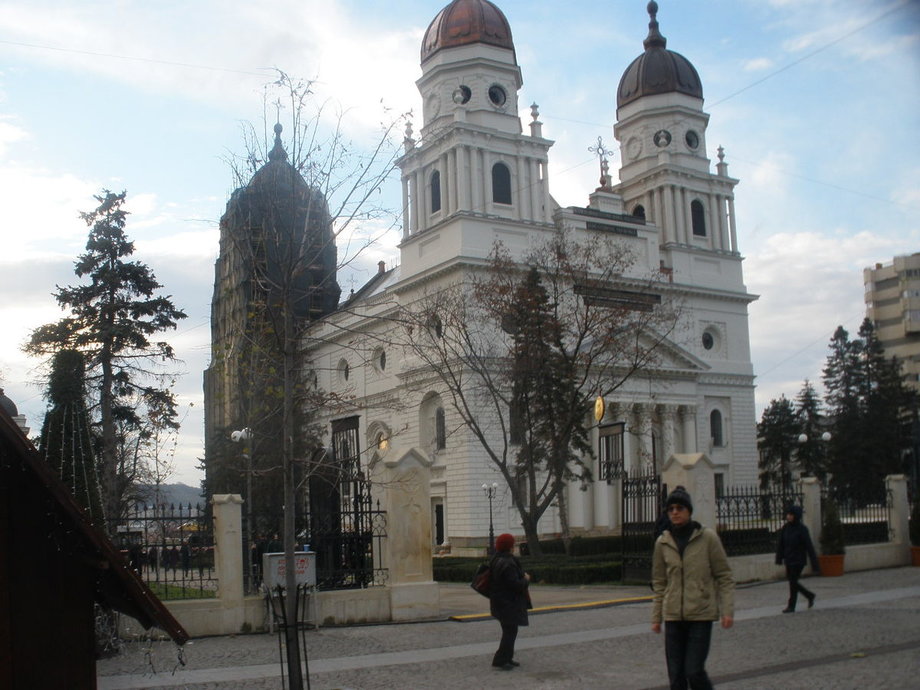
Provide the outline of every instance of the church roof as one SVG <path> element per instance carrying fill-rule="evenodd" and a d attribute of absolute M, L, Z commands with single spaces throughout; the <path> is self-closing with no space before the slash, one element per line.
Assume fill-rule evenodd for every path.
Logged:
<path fill-rule="evenodd" d="M 644 96 L 676 92 L 702 99 L 703 95 L 701 81 L 695 68 L 686 57 L 666 48 L 667 40 L 660 32 L 657 20 L 658 4 L 653 0 L 647 6 L 650 17 L 649 33 L 644 42 L 645 52 L 635 59 L 627 68 L 620 81 L 617 92 L 617 107 L 619 108 Z"/>
<path fill-rule="evenodd" d="M 493 3 L 488 0 L 455 0 L 441 10 L 428 27 L 423 40 L 421 50 L 421 63 L 425 62 L 441 49 L 477 43 L 483 43 L 514 51 L 510 26 L 503 12 Z"/>

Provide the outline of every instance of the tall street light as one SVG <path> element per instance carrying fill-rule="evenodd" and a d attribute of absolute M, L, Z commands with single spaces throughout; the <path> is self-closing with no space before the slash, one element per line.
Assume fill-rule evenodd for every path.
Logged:
<path fill-rule="evenodd" d="M 244 428 L 232 432 L 229 437 L 233 443 L 244 443 L 242 456 L 246 461 L 246 515 L 247 519 L 246 532 L 249 551 L 246 555 L 247 561 L 247 571 L 249 575 L 249 588 L 255 587 L 252 557 L 252 509 L 253 505 L 252 496 L 252 447 L 249 443 L 253 436 L 251 429 Z"/>
<path fill-rule="evenodd" d="M 482 484 L 482 489 L 487 497 L 489 504 L 489 541 L 488 554 L 492 556 L 495 552 L 495 546 L 494 529 L 492 504 L 498 488 L 498 484 L 494 482 L 490 485 L 486 483 Z"/>
<path fill-rule="evenodd" d="M 824 431 L 819 438 L 823 443 L 822 447 L 822 457 L 823 463 L 826 463 L 827 453 L 827 445 L 833 435 L 828 431 Z M 809 437 L 805 433 L 801 433 L 797 439 L 800 445 L 803 445 L 809 441 Z M 819 477 L 823 483 L 825 477 Z M 825 471 L 826 467 L 824 467 Z"/>

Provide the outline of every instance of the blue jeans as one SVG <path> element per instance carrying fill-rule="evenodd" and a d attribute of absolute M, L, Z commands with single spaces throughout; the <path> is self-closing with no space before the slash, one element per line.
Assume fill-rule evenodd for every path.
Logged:
<path fill-rule="evenodd" d="M 709 651 L 712 627 L 712 621 L 667 621 L 665 625 L 665 650 L 671 690 L 686 690 L 688 686 L 694 690 L 707 690 L 713 687 L 705 669 L 705 664 Z"/>

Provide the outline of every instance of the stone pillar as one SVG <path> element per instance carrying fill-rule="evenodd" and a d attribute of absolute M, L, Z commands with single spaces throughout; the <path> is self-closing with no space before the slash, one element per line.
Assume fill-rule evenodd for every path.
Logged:
<path fill-rule="evenodd" d="M 693 453 L 697 452 L 697 445 L 696 410 L 694 406 L 685 405 L 680 407 L 680 412 L 682 420 L 683 446 L 681 450 L 685 453 Z"/>
<path fill-rule="evenodd" d="M 734 202 L 733 198 L 729 197 L 727 202 L 728 206 L 728 215 L 730 227 L 731 245 L 732 252 L 739 252 L 737 234 L 736 222 L 735 217 Z"/>
<path fill-rule="evenodd" d="M 411 450 L 398 460 L 383 463 L 382 473 L 387 519 L 384 566 L 388 568 L 391 608 L 391 617 L 394 621 L 437 617 L 440 612 L 438 586 L 432 575 L 431 537 L 430 460 Z"/>
<path fill-rule="evenodd" d="M 652 430 L 651 407 L 646 404 L 636 403 L 633 409 L 636 423 L 635 430 L 638 442 L 638 449 L 635 468 L 645 474 L 647 474 L 646 469 L 652 462 Z"/>
<path fill-rule="evenodd" d="M 661 411 L 662 447 L 661 451 L 660 462 L 663 465 L 676 450 L 675 443 L 675 428 L 677 408 L 672 405 L 661 405 Z"/>
<path fill-rule="evenodd" d="M 818 549 L 822 523 L 821 502 L 821 485 L 816 477 L 802 477 L 797 481 L 799 490 L 803 495 L 803 515 L 802 522 L 808 528 L 816 549 Z"/>
<path fill-rule="evenodd" d="M 904 546 L 905 564 L 909 563 L 910 553 L 909 548 L 910 544 L 909 535 L 909 505 L 907 495 L 907 476 L 899 474 L 886 476 L 885 483 L 889 498 L 891 502 L 889 519 L 890 541 Z"/>
<path fill-rule="evenodd" d="M 669 492 L 674 490 L 676 486 L 681 485 L 689 492 L 694 507 L 693 518 L 705 527 L 716 529 L 716 504 L 714 474 L 714 466 L 706 454 L 702 453 L 673 454 L 662 469 L 661 480 L 667 487 Z"/>
<path fill-rule="evenodd" d="M 402 197 L 403 239 L 406 239 L 410 234 L 410 204 L 409 183 L 409 179 L 405 174 L 402 178 Z"/>
<path fill-rule="evenodd" d="M 239 631 L 245 622 L 243 575 L 242 534 L 241 508 L 243 500 L 239 494 L 223 494 L 212 496 L 214 540 L 214 560 L 218 583 L 219 614 L 221 619 L 218 629 L 225 631 Z"/>

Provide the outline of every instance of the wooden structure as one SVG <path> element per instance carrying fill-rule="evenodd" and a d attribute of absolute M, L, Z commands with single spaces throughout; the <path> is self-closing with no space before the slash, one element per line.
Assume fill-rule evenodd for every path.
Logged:
<path fill-rule="evenodd" d="M 136 618 L 145 628 L 160 627 L 178 644 L 185 644 L 189 635 L 124 560 L 105 534 L 92 525 L 71 495 L 8 414 L 0 408 L 0 688 L 49 690 L 96 687 L 94 602 Z"/>

